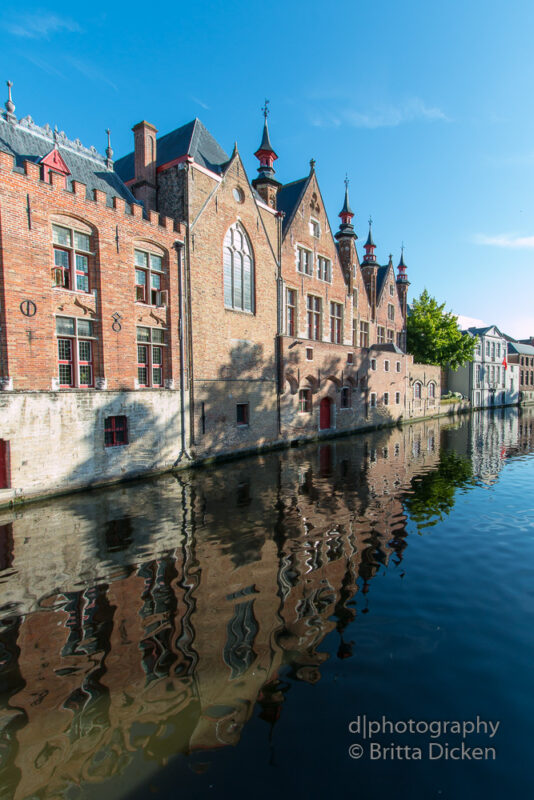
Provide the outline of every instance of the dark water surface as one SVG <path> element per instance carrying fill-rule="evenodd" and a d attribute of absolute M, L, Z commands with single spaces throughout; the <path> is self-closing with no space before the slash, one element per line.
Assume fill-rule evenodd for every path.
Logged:
<path fill-rule="evenodd" d="M 455 422 L 437 420 L 285 451 L 192 472 L 63 498 L 0 515 L 0 799 L 9 798 L 318 798 L 485 798 L 533 798 L 532 774 L 534 645 L 534 409 L 478 413 Z M 484 760 L 444 758 L 446 751 L 458 754 L 463 737 L 450 730 L 433 738 L 424 723 L 478 720 L 479 731 L 465 736 L 466 748 L 479 747 Z M 369 741 L 354 730 L 365 714 L 368 720 L 386 720 L 386 731 Z M 388 728 L 388 723 L 419 724 L 420 733 Z M 480 722 L 501 723 L 492 739 Z M 350 758 L 349 746 L 361 744 L 362 757 Z M 422 760 L 406 759 L 419 747 Z"/>

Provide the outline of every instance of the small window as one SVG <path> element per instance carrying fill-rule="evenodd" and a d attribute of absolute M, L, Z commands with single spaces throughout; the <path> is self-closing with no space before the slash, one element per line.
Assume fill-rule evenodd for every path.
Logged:
<path fill-rule="evenodd" d="M 236 420 L 237 426 L 248 426 L 249 422 L 249 403 L 240 403 L 236 405 Z"/>
<path fill-rule="evenodd" d="M 351 407 L 351 391 L 350 387 L 343 387 L 341 390 L 340 407 L 343 409 L 347 409 Z"/>
<path fill-rule="evenodd" d="M 287 311 L 286 330 L 288 336 L 296 336 L 296 322 L 297 300 L 297 294 L 296 290 L 287 288 Z"/>
<path fill-rule="evenodd" d="M 310 233 L 313 237 L 318 238 L 320 238 L 320 224 L 317 220 L 312 218 L 310 221 L 309 225 Z"/>
<path fill-rule="evenodd" d="M 356 287 L 353 291 L 353 308 L 356 309 L 357 309 L 358 305 L 358 290 Z"/>
<path fill-rule="evenodd" d="M 387 343 L 393 343 L 394 341 L 394 331 L 391 329 L 387 329 Z"/>
<path fill-rule="evenodd" d="M 377 396 L 374 392 L 370 394 L 370 406 L 372 407 L 376 407 L 376 400 Z"/>
<path fill-rule="evenodd" d="M 370 364 L 371 366 L 371 370 L 376 371 L 376 366 L 377 364 L 376 359 L 372 358 Z"/>
<path fill-rule="evenodd" d="M 240 203 L 240 204 L 244 202 L 244 194 L 243 190 L 239 187 L 235 187 L 232 193 L 234 198 L 236 202 Z"/>
<path fill-rule="evenodd" d="M 384 363 L 384 370 L 385 372 L 389 372 L 390 368 L 390 364 L 389 360 L 385 360 Z"/>
<path fill-rule="evenodd" d="M 380 344 L 385 343 L 385 328 L 381 326 L 377 326 L 377 343 Z"/>
<path fill-rule="evenodd" d="M 401 372 L 401 363 L 402 362 L 398 361 L 396 363 L 396 372 L 399 373 Z"/>
<path fill-rule="evenodd" d="M 396 443 L 394 447 L 394 454 L 395 456 L 399 456 L 400 454 L 400 444 L 398 443 Z"/>
<path fill-rule="evenodd" d="M 352 352 L 348 352 L 350 353 L 347 353 L 347 364 L 349 365 L 353 365 L 354 363 L 354 355 Z"/>
<path fill-rule="evenodd" d="M 385 406 L 389 405 L 389 394 L 387 391 L 383 396 L 383 402 Z"/>
<path fill-rule="evenodd" d="M 123 415 L 118 416 L 113 416 L 105 419 L 105 447 L 120 446 L 128 444 L 128 434 L 127 417 Z"/>
<path fill-rule="evenodd" d="M 394 288 L 393 284 L 390 284 L 389 286 L 389 290 L 390 296 L 393 296 L 394 294 Z M 393 317 L 390 318 L 393 319 Z"/>
<path fill-rule="evenodd" d="M 332 274 L 331 261 L 325 257 L 319 256 L 317 257 L 318 264 L 318 278 L 323 281 L 330 283 L 332 282 Z"/>
<path fill-rule="evenodd" d="M 398 405 L 400 404 L 400 392 L 396 392 L 395 395 L 395 404 Z"/>
<path fill-rule="evenodd" d="M 313 359 L 313 348 L 306 348 L 306 358 L 308 361 L 312 361 Z"/>
<path fill-rule="evenodd" d="M 395 317 L 395 309 L 393 304 L 388 304 L 388 320 L 393 321 Z"/>

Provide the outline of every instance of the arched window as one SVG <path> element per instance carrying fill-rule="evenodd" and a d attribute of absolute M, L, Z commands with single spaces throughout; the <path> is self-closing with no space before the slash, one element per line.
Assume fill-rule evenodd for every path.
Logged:
<path fill-rule="evenodd" d="M 420 399 L 421 397 L 421 383 L 418 381 L 414 383 L 413 389 L 413 393 L 414 399 Z"/>
<path fill-rule="evenodd" d="M 428 386 L 428 397 L 432 399 L 436 398 L 435 397 L 435 384 L 436 383 L 430 382 Z"/>
<path fill-rule="evenodd" d="M 224 306 L 228 308 L 254 313 L 254 266 L 251 246 L 247 235 L 242 225 L 237 221 L 228 231 L 224 239 L 223 260 L 224 286 Z"/>

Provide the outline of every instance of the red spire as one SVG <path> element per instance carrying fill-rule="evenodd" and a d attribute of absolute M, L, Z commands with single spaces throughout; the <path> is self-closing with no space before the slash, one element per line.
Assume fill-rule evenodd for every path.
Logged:
<path fill-rule="evenodd" d="M 370 216 L 369 221 L 369 232 L 367 240 L 364 246 L 365 252 L 364 264 L 376 264 L 376 257 L 375 252 L 376 246 L 373 239 L 372 234 L 372 219 Z"/>
<path fill-rule="evenodd" d="M 260 162 L 260 167 L 257 169 L 261 176 L 270 177 L 274 176 L 273 162 L 278 158 L 270 142 L 267 120 L 269 109 L 268 107 L 269 101 L 265 100 L 265 105 L 262 109 L 264 116 L 264 126 L 262 140 L 259 148 L 254 154 Z"/>
<path fill-rule="evenodd" d="M 401 250 L 401 254 L 400 261 L 398 266 L 397 283 L 408 283 L 407 268 L 405 264 L 403 254 L 404 250 L 404 246 L 402 244 Z"/>

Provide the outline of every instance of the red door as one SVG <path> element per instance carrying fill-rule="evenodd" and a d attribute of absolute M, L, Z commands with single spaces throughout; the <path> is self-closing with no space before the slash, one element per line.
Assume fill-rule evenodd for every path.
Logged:
<path fill-rule="evenodd" d="M 329 429 L 331 426 L 331 402 L 330 398 L 322 398 L 320 405 L 320 430 Z"/>
<path fill-rule="evenodd" d="M 0 439 L 0 489 L 5 488 L 9 488 L 9 477 L 8 454 L 9 443 L 7 441 Z"/>

